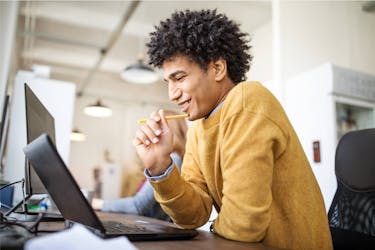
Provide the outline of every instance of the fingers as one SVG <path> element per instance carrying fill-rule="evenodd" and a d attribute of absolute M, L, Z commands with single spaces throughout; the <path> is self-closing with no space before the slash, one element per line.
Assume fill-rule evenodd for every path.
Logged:
<path fill-rule="evenodd" d="M 148 120 L 146 124 L 142 126 L 141 127 L 140 129 L 146 137 L 145 139 L 143 135 L 143 137 L 145 140 L 146 145 L 148 145 L 151 143 L 149 142 L 156 143 L 159 141 L 158 137 L 161 133 L 161 129 L 156 122 L 152 120 Z"/>
<path fill-rule="evenodd" d="M 164 131 L 165 132 L 169 131 L 169 126 L 167 120 L 166 121 L 164 110 L 159 110 L 159 116 L 161 120 L 162 127 Z"/>
<path fill-rule="evenodd" d="M 159 122 L 161 119 L 159 112 L 160 113 L 160 111 L 158 112 L 154 112 L 150 114 L 150 119 L 152 119 L 156 121 L 157 122 Z"/>
<path fill-rule="evenodd" d="M 159 137 L 162 133 L 162 126 L 160 114 L 156 112 L 154 112 L 150 115 L 150 119 L 147 120 L 146 124 L 142 125 L 138 130 L 134 139 L 133 140 L 133 145 L 137 146 L 141 144 L 148 146 L 152 144 L 155 144 L 159 142 Z"/>

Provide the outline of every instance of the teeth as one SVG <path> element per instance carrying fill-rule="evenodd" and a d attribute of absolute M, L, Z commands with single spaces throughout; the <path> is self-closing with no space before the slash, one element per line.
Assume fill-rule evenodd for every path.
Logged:
<path fill-rule="evenodd" d="M 187 109 L 189 105 L 191 100 L 187 100 L 189 101 L 186 101 L 180 105 L 182 111 L 185 112 Z"/>

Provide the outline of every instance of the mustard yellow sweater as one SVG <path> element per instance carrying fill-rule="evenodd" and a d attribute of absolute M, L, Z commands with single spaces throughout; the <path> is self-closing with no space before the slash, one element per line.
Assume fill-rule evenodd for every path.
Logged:
<path fill-rule="evenodd" d="M 290 249 L 332 249 L 332 245 L 326 213 L 321 193 L 314 175 L 293 128 L 281 106 L 271 93 L 258 83 L 242 82 L 231 90 L 220 110 L 207 119 L 201 119 L 193 123 L 189 130 L 186 152 L 182 167 L 181 176 L 176 167 L 166 179 L 152 182 L 156 198 L 175 223 L 187 228 L 196 228 L 207 222 L 213 204 L 218 212 L 218 216 L 214 224 L 214 232 L 228 239 L 250 242 L 262 242 L 267 245 Z"/>

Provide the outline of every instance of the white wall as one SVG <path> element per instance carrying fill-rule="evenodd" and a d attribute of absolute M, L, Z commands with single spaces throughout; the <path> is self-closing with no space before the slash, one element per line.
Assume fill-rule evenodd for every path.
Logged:
<path fill-rule="evenodd" d="M 280 1 L 280 8 L 281 64 L 282 80 L 284 81 L 293 76 L 316 67 L 317 66 L 326 62 L 330 62 L 343 67 L 373 74 L 375 74 L 375 14 L 362 11 L 361 8 L 363 2 L 355 1 Z"/>
<path fill-rule="evenodd" d="M 248 80 L 253 81 L 259 81 L 263 83 L 271 81 L 273 77 L 272 72 L 272 67 L 273 63 L 272 62 L 273 58 L 272 51 L 273 53 L 272 46 L 272 24 L 271 20 L 256 29 L 252 34 L 252 39 L 250 43 L 252 47 L 251 52 L 254 57 L 252 64 L 249 71 L 247 75 Z"/>
<path fill-rule="evenodd" d="M 10 66 L 11 54 L 14 42 L 15 32 L 17 24 L 18 7 L 19 3 L 16 1 L 0 1 L 0 118 L 2 114 L 4 98 L 6 93 L 6 88 L 9 70 Z"/>
<path fill-rule="evenodd" d="M 336 141 L 336 120 L 334 100 L 331 94 L 333 91 L 333 80 L 332 65 L 328 64 L 324 64 L 316 69 L 300 75 L 288 80 L 286 86 L 286 100 L 285 104 L 288 115 L 293 125 L 308 159 L 321 189 L 327 212 L 336 189 L 336 180 L 334 170 L 334 164 Z M 313 141 L 319 141 L 320 145 L 320 154 L 321 162 L 315 163 L 313 159 Z"/>

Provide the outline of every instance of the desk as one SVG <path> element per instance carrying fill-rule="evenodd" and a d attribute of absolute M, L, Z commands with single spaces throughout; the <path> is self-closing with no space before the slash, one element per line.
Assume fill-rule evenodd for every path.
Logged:
<path fill-rule="evenodd" d="M 207 232 L 198 229 L 199 235 L 194 238 L 190 240 L 166 241 L 146 241 L 132 242 L 138 249 L 143 250 L 176 249 L 180 250 L 191 249 L 205 249 L 209 250 L 232 249 L 240 250 L 244 249 L 249 250 L 276 250 L 278 249 L 266 246 L 261 243 L 246 243 L 228 240 L 221 237 L 213 233 Z M 106 213 L 101 212 L 97 214 L 103 219 L 108 220 L 115 220 L 119 222 L 125 223 L 128 221 L 134 221 L 135 219 L 139 219 L 152 222 L 157 220 L 140 216 L 126 214 Z M 64 229 L 64 222 L 41 222 L 39 228 L 41 230 L 60 230 Z M 162 221 L 164 222 L 160 222 L 167 225 L 177 226 L 171 223 Z"/>

